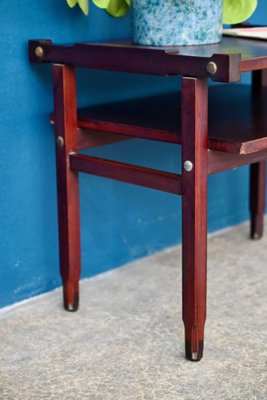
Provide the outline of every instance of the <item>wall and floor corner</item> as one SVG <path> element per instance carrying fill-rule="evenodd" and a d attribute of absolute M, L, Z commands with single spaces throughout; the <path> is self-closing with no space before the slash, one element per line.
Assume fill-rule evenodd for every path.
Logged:
<path fill-rule="evenodd" d="M 54 142 L 53 128 L 48 123 L 49 114 L 53 106 L 51 79 L 51 66 L 36 66 L 29 64 L 27 56 L 27 39 L 50 38 L 55 42 L 67 42 L 114 39 L 130 36 L 130 20 L 128 16 L 121 20 L 115 20 L 92 5 L 89 17 L 85 17 L 77 10 L 70 10 L 63 0 L 36 2 L 25 0 L 18 2 L 2 0 L 0 4 L 1 26 L 0 53 L 1 57 L 0 103 L 1 117 L 0 154 L 0 219 L 1 223 L 0 246 L 0 307 L 5 306 L 50 290 L 60 285 L 58 269 L 57 223 Z M 83 277 L 88 277 L 176 244 L 181 240 L 180 199 L 175 196 L 88 176 L 81 175 L 82 255 Z M 80 70 L 78 74 L 80 104 L 93 104 L 175 90 L 179 87 L 179 80 L 175 78 L 161 78 L 94 72 Z M 241 169 L 209 177 L 209 232 L 248 220 L 248 168 Z M 180 156 L 176 146 L 140 141 L 135 141 L 97 148 L 91 153 L 124 161 L 138 163 L 160 169 L 175 171 L 179 168 Z M 267 15 L 267 6 L 262 0 L 252 22 L 264 23 L 262 16 Z"/>

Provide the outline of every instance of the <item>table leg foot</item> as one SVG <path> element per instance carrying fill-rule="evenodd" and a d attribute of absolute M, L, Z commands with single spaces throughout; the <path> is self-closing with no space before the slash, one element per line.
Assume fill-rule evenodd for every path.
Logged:
<path fill-rule="evenodd" d="M 185 351 L 186 359 L 191 360 L 189 361 L 194 361 L 196 362 L 201 360 L 203 356 L 203 339 L 202 341 L 198 341 L 197 346 L 193 346 L 192 342 L 188 340 L 186 340 L 185 343 Z"/>
<path fill-rule="evenodd" d="M 263 235 L 264 218 L 264 214 L 259 214 L 261 215 L 251 215 L 251 228 L 250 235 L 251 239 L 256 240 L 260 240 Z"/>
<path fill-rule="evenodd" d="M 63 290 L 63 298 L 64 306 L 65 310 L 72 312 L 74 312 L 78 310 L 79 306 L 79 291 L 78 289 L 73 287 L 73 285 L 64 285 Z"/>
<path fill-rule="evenodd" d="M 251 165 L 250 168 L 250 210 L 251 218 L 250 231 L 250 235 L 251 239 L 255 240 L 259 240 L 263 236 L 264 224 L 265 201 L 266 179 L 266 161 L 262 161 Z"/>

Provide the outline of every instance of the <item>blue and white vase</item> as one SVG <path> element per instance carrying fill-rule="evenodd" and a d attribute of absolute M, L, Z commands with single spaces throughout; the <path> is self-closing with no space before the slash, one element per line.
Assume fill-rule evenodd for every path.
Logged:
<path fill-rule="evenodd" d="M 131 0 L 133 27 L 133 39 L 136 44 L 158 46 L 185 45 L 197 45 L 215 43 L 221 41 L 222 23 L 222 4 L 223 0 Z"/>

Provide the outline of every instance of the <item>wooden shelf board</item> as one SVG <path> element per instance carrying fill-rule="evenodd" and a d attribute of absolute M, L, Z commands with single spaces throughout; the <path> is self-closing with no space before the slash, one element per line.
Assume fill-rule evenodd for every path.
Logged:
<path fill-rule="evenodd" d="M 209 88 L 209 149 L 236 154 L 249 154 L 267 148 L 267 96 L 252 101 L 250 85 L 232 84 L 228 85 L 213 86 Z M 136 137 L 173 143 L 181 143 L 180 127 L 181 123 L 181 111 L 180 92 L 167 94 L 145 98 L 95 106 L 79 110 L 78 124 L 79 128 L 87 129 L 92 132 L 103 132 Z"/>

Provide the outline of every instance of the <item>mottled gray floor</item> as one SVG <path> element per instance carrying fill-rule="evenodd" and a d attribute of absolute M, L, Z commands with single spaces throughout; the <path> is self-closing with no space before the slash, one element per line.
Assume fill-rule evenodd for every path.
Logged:
<path fill-rule="evenodd" d="M 267 237 L 255 242 L 248 240 L 248 225 L 243 225 L 209 239 L 208 308 L 205 354 L 201 362 L 193 363 L 185 360 L 183 354 L 183 328 L 181 314 L 181 276 L 180 247 L 142 260 L 122 268 L 83 282 L 81 286 L 81 307 L 78 313 L 67 313 L 61 307 L 61 291 L 57 291 L 0 313 L 1 357 L 0 400 L 62 399 L 89 400 L 223 400 L 267 400 L 267 394 L 267 267 Z"/>

